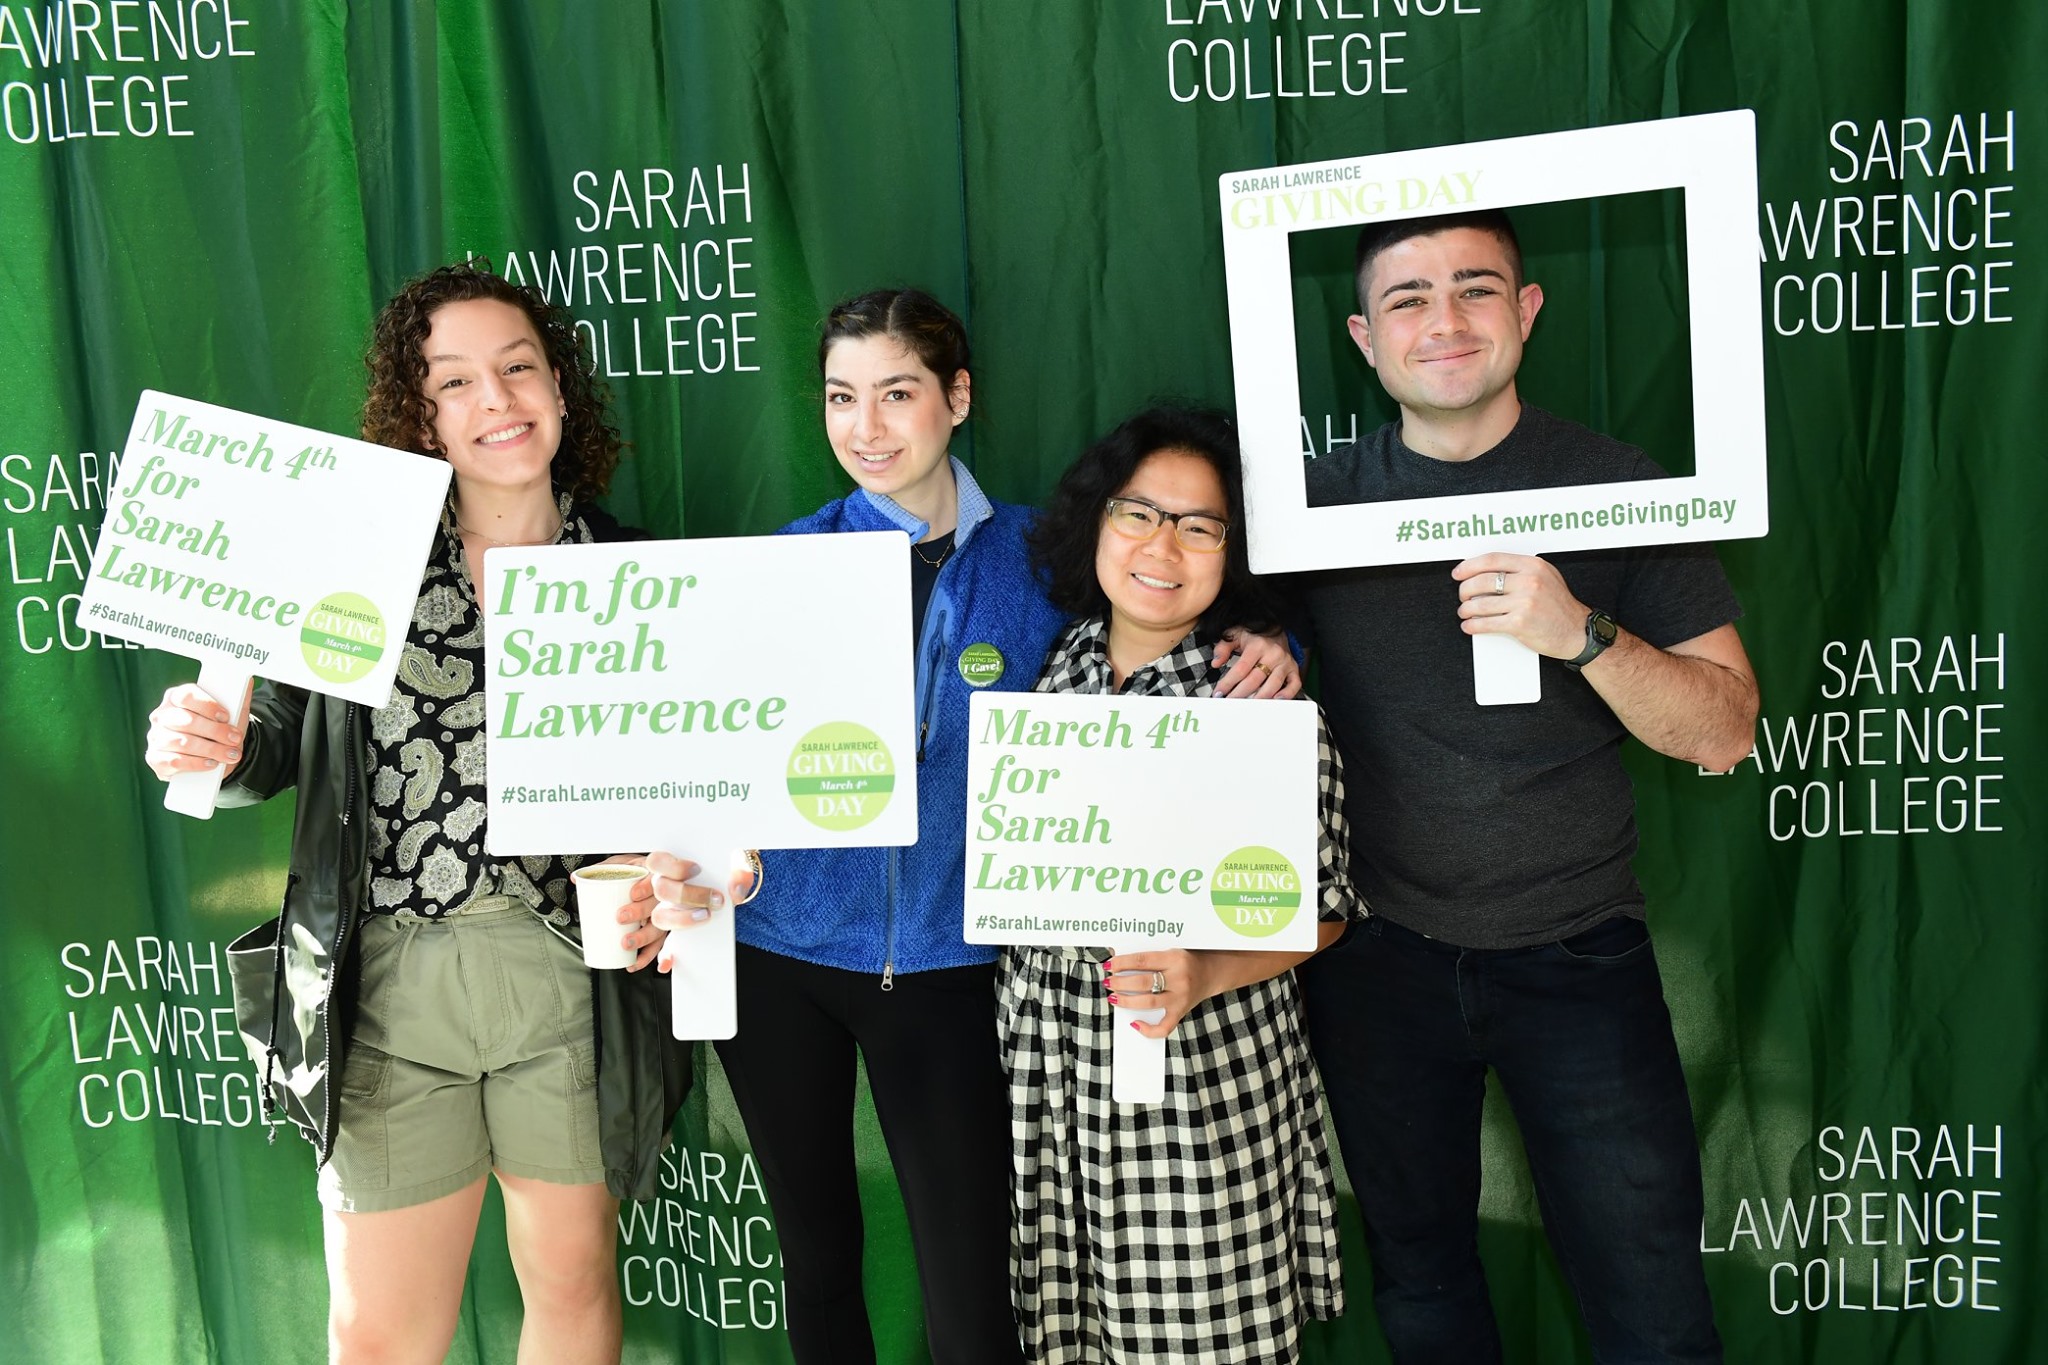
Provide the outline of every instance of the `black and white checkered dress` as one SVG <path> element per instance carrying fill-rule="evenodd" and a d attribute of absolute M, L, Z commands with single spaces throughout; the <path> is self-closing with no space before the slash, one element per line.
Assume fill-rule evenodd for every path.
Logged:
<path fill-rule="evenodd" d="M 1297 1360 L 1299 1324 L 1308 1316 L 1331 1318 L 1343 1309 L 1336 1197 L 1313 1063 L 1292 972 L 1210 999 L 1193 1010 L 1168 1037 L 1166 1102 L 1150 1106 L 1118 1106 L 1111 1101 L 1111 1010 L 1102 984 L 1103 950 L 1010 948 L 999 965 L 999 1025 L 1010 1084 L 1013 1146 L 1013 1288 L 1028 1358 L 1035 1362 L 1112 1362 L 1116 1365 L 1276 1365 Z M 1341 765 L 1326 725 L 1320 727 L 1320 919 L 1338 920 L 1366 913 L 1347 873 Z M 1102 621 L 1077 622 L 1055 645 L 1037 687 L 1038 691 L 1113 693 Z M 1206 696 L 1213 691 L 1208 649 L 1189 636 L 1170 654 L 1127 678 L 1124 694 Z"/>

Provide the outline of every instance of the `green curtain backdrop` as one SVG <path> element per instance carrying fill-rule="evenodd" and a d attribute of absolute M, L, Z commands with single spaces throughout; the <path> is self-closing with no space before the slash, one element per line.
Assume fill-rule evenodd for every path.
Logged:
<path fill-rule="evenodd" d="M 2033 522 L 2048 481 L 2024 413 L 2048 368 L 2035 153 L 2046 142 L 2044 11 L 2023 4 L 1586 0 L 722 0 L 444 0 L 38 0 L 0 5 L 0 334 L 14 367 L 0 391 L 0 526 L 6 549 L 0 857 L 16 890 L 0 933 L 0 1354 L 27 1362 L 317 1360 L 326 1302 L 309 1150 L 265 1122 L 232 1035 L 222 949 L 280 896 L 290 800 L 200 823 L 167 814 L 137 755 L 145 710 L 191 663 L 80 632 L 70 619 L 137 392 L 148 386 L 342 432 L 353 431 L 369 317 L 409 273 L 472 253 L 545 288 L 584 325 L 634 448 L 611 500 L 621 516 L 666 536 L 765 532 L 844 488 L 819 431 L 815 325 L 831 299 L 875 284 L 922 283 L 968 316 L 976 342 L 976 418 L 957 447 L 997 497 L 1035 501 L 1086 440 L 1154 394 L 1231 399 L 1215 177 L 1242 168 L 1746 107 L 1757 113 L 1773 532 L 1723 549 L 1765 695 L 1756 754 L 1725 778 L 1634 751 L 1645 881 L 1705 1155 L 1707 1264 L 1731 1360 L 2008 1362 L 2048 1357 L 2035 1288 L 2044 1278 L 2044 869 L 2037 775 L 2048 744 L 2024 690 L 2043 668 Z M 1524 394 L 1690 467 L 1688 355 L 1677 193 L 1535 210 L 1530 267 L 1549 289 Z M 707 1055 L 657 1202 L 621 1213 L 628 1360 L 786 1361 L 774 1230 L 723 1078 Z M 1570 1360 L 1584 1351 L 1499 1097 L 1489 1106 L 1482 1246 L 1513 1360 Z M 1305 457 L 1385 416 L 1372 377 L 1339 345 L 1346 245 L 1301 240 Z M 864 1109 L 861 1157 L 882 1358 L 923 1359 L 915 1271 L 884 1148 Z M 493 1212 L 480 1239 L 456 1361 L 511 1361 L 518 1299 Z M 1311 1360 L 1381 1360 L 1356 1222 L 1346 1209 L 1350 1316 L 1310 1331 Z"/>

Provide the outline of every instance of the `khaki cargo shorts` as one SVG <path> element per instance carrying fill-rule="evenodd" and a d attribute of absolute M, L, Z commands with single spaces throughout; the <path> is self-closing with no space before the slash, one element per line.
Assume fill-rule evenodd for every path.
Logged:
<path fill-rule="evenodd" d="M 523 903 L 508 897 L 490 897 L 441 920 L 368 914 L 361 922 L 358 1014 L 339 1091 L 339 1130 L 331 1159 L 319 1172 L 321 1204 L 341 1212 L 378 1212 L 421 1204 L 465 1188 L 490 1170 L 561 1184 L 603 1183 L 605 1173 L 599 1148 L 591 980 L 578 951 L 548 930 Z"/>

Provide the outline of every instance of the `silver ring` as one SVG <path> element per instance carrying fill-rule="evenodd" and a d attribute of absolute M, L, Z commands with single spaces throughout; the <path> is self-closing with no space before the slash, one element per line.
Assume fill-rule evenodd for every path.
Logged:
<path fill-rule="evenodd" d="M 1506 590 L 1506 572 L 1495 572 L 1494 577 L 1493 595 L 1504 595 Z"/>
<path fill-rule="evenodd" d="M 1160 994 L 1166 992 L 1166 980 L 1164 970 L 1154 970 L 1152 974 L 1151 987 L 1151 994 Z"/>

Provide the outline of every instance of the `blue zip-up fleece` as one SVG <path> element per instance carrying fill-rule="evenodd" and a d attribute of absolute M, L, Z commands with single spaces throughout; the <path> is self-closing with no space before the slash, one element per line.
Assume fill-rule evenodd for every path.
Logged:
<path fill-rule="evenodd" d="M 1035 516 L 1033 509 L 991 503 L 962 464 L 952 461 L 959 496 L 956 547 L 937 575 L 916 649 L 915 690 L 920 751 L 917 764 L 919 839 L 912 847 L 764 851 L 765 877 L 761 895 L 735 914 L 739 942 L 808 962 L 881 976 L 990 962 L 997 949 L 965 943 L 962 931 L 965 859 L 967 726 L 971 688 L 960 675 L 958 657 L 970 644 L 991 643 L 1005 660 L 1001 678 L 983 690 L 1024 691 L 1033 687 L 1049 647 L 1066 624 L 1031 570 L 1024 536 Z M 890 499 L 859 490 L 783 528 L 785 535 L 898 529 L 918 540 L 929 527 Z"/>

